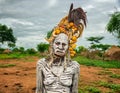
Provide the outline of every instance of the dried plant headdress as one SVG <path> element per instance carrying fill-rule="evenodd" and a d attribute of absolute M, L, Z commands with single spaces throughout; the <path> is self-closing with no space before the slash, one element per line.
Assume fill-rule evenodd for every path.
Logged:
<path fill-rule="evenodd" d="M 82 8 L 79 8 L 73 9 L 73 5 L 72 3 L 69 10 L 69 14 L 63 18 L 62 19 L 56 27 L 52 30 L 51 35 L 48 39 L 47 37 L 46 39 L 49 43 L 53 42 L 55 37 L 57 37 L 58 34 L 63 33 L 64 33 L 68 36 L 69 40 L 69 46 L 70 56 L 74 56 L 75 54 L 75 53 L 74 49 L 76 48 L 76 44 L 74 43 L 76 43 L 78 38 L 81 36 L 85 26 L 86 26 L 86 20 L 87 20 L 86 16 L 86 12 L 84 12 Z"/>

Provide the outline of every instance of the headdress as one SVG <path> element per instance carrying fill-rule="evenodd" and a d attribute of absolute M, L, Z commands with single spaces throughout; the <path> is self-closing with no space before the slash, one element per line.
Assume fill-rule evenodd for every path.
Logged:
<path fill-rule="evenodd" d="M 73 9 L 73 4 L 71 4 L 69 12 L 69 14 L 63 18 L 62 19 L 56 27 L 52 30 L 51 35 L 47 38 L 46 39 L 49 43 L 53 42 L 55 37 L 59 34 L 62 33 L 64 33 L 68 36 L 69 40 L 69 46 L 70 56 L 74 56 L 75 55 L 75 51 L 74 49 L 76 48 L 76 44 L 74 43 L 76 43 L 78 38 L 81 36 L 85 26 L 86 26 L 86 21 L 87 17 L 86 19 L 86 14 L 83 10 L 82 8 Z"/>

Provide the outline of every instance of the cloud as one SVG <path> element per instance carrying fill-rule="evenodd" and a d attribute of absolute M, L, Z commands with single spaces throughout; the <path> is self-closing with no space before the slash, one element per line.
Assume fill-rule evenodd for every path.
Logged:
<path fill-rule="evenodd" d="M 25 46 L 25 48 L 36 48 L 37 46 L 40 42 L 44 42 L 48 43 L 45 39 L 45 35 L 38 35 L 40 34 L 37 35 L 27 36 L 27 38 L 25 37 L 21 37 L 17 38 L 18 43 L 17 41 L 17 47 Z"/>
<path fill-rule="evenodd" d="M 0 0 L 0 3 L 4 3 L 5 0 Z"/>
<path fill-rule="evenodd" d="M 100 2 L 98 3 L 102 2 L 101 3 L 111 2 L 113 0 L 109 1 L 111 0 L 94 0 L 96 2 Z"/>
<path fill-rule="evenodd" d="M 120 6 L 120 0 L 117 0 L 118 6 L 119 8 Z"/>
<path fill-rule="evenodd" d="M 48 3 L 48 7 L 52 7 L 56 5 L 57 4 L 57 0 L 49 0 Z"/>
<path fill-rule="evenodd" d="M 0 21 L 1 23 L 6 24 L 7 22 L 7 25 L 14 27 L 14 24 L 17 24 L 27 26 L 33 26 L 35 24 L 33 23 L 28 21 L 22 20 L 11 18 L 3 18 L 5 19 L 0 19 Z"/>
<path fill-rule="evenodd" d="M 23 46 L 28 47 L 32 46 L 32 42 L 33 44 L 34 45 L 40 41 L 40 42 L 44 41 L 44 37 L 46 36 L 47 32 L 56 26 L 63 17 L 67 15 L 70 5 L 72 2 L 74 4 L 74 8 L 78 7 L 82 7 L 87 13 L 88 23 L 87 22 L 87 27 L 84 32 L 82 38 L 83 42 L 78 40 L 78 44 L 80 41 L 80 44 L 84 43 L 85 45 L 87 44 L 89 44 L 84 42 L 86 37 L 98 35 L 102 35 L 106 34 L 107 38 L 111 37 L 110 36 L 109 33 L 105 33 L 105 27 L 107 23 L 109 20 L 109 14 L 113 12 L 115 10 L 114 7 L 119 4 L 120 6 L 120 0 L 63 0 L 65 1 L 59 0 L 19 0 L 0 0 L 0 23 L 2 23 L 12 27 L 15 35 L 18 39 L 17 43 L 19 46 L 21 41 Z M 31 45 L 28 45 L 28 43 L 31 43 Z"/>
<path fill-rule="evenodd" d="M 86 9 L 87 11 L 94 8 L 94 6 L 93 5 L 89 5 L 85 7 L 85 11 Z"/>

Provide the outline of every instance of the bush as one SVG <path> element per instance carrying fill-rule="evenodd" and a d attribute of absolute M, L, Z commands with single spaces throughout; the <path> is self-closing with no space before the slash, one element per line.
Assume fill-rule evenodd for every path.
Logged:
<path fill-rule="evenodd" d="M 20 47 L 19 50 L 19 52 L 24 53 L 25 51 L 24 47 Z"/>
<path fill-rule="evenodd" d="M 49 47 L 49 44 L 43 43 L 43 42 L 37 45 L 37 49 L 38 51 L 44 53 L 42 52 L 48 51 Z"/>
<path fill-rule="evenodd" d="M 77 53 L 81 53 L 83 51 L 87 50 L 84 46 L 80 46 L 75 49 L 75 50 Z"/>
<path fill-rule="evenodd" d="M 24 47 L 18 47 L 20 48 L 15 48 L 11 51 L 16 52 L 24 53 L 25 51 Z"/>
<path fill-rule="evenodd" d="M 90 46 L 91 49 L 95 49 L 104 51 L 108 49 L 110 46 L 111 48 L 111 45 L 105 44 L 94 44 Z"/>
<path fill-rule="evenodd" d="M 26 53 L 30 54 L 34 54 L 38 53 L 34 50 L 36 49 L 30 48 L 32 49 L 28 49 L 27 48 Z"/>
<path fill-rule="evenodd" d="M 11 51 L 15 52 L 19 52 L 19 48 L 15 48 Z"/>
<path fill-rule="evenodd" d="M 2 51 L 6 50 L 4 48 L 0 48 L 0 54 L 4 52 Z"/>

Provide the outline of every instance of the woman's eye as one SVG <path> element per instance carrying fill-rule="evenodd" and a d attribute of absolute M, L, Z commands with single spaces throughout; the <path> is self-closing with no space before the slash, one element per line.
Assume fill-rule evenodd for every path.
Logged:
<path fill-rule="evenodd" d="M 60 45 L 60 42 L 57 42 L 54 44 L 59 45 Z"/>
<path fill-rule="evenodd" d="M 66 46 L 66 44 L 64 43 L 62 43 L 62 46 Z"/>

